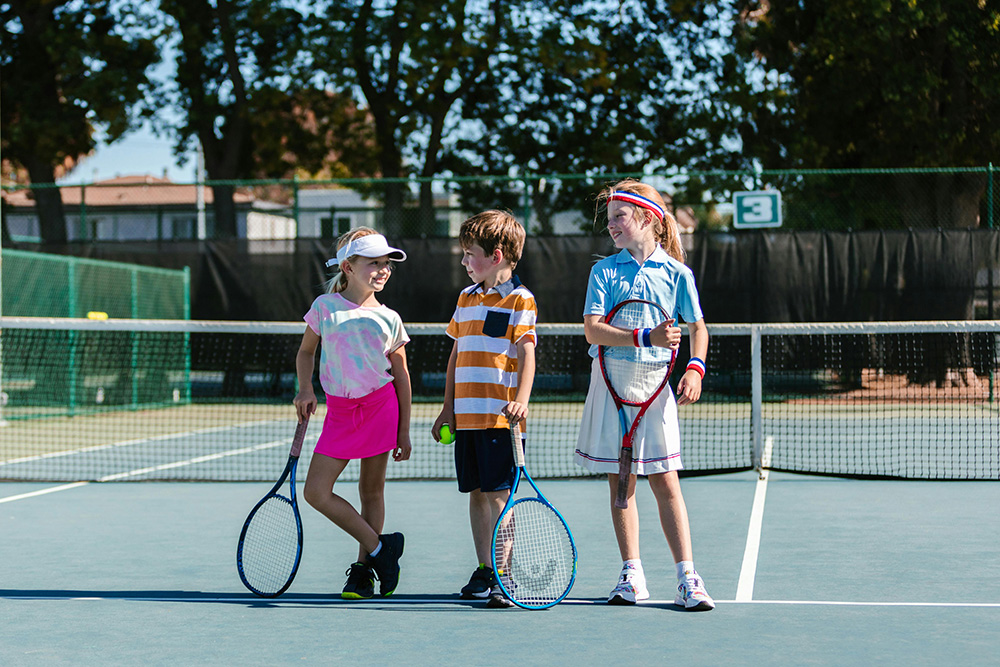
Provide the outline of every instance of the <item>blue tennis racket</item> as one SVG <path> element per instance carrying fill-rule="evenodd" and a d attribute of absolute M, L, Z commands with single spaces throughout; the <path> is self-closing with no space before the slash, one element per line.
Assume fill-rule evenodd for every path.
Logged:
<path fill-rule="evenodd" d="M 511 440 L 516 468 L 514 483 L 510 495 L 494 529 L 492 541 L 492 565 L 500 586 L 509 599 L 520 607 L 528 609 L 543 609 L 553 606 L 566 597 L 575 581 L 577 561 L 577 550 L 567 523 L 540 491 L 526 470 L 524 448 L 519 427 L 514 423 L 511 427 Z M 522 475 L 536 493 L 536 497 L 526 497 L 514 500 Z"/>
<path fill-rule="evenodd" d="M 619 459 L 619 472 L 615 506 L 622 509 L 627 508 L 627 492 L 633 463 L 633 439 L 644 414 L 667 384 L 676 358 L 676 351 L 663 347 L 599 346 L 599 359 L 603 377 L 618 410 L 622 436 L 622 442 Z M 667 314 L 658 304 L 649 301 L 632 299 L 624 301 L 616 305 L 606 318 L 607 323 L 614 327 L 630 331 L 638 329 L 654 328 L 668 319 Z M 630 426 L 626 406 L 639 408 Z"/>
<path fill-rule="evenodd" d="M 270 598 L 279 596 L 291 585 L 300 562 L 303 543 L 302 525 L 297 502 L 295 472 L 308 424 L 308 417 L 297 425 L 288 460 L 283 472 L 274 486 L 252 509 L 242 528 L 237 549 L 237 565 L 240 579 L 249 590 L 258 596 Z M 287 478 L 290 488 L 287 496 L 279 493 Z"/>

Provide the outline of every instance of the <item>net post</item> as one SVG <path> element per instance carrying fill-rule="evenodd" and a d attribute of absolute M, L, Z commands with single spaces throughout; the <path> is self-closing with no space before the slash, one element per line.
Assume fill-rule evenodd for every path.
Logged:
<path fill-rule="evenodd" d="M 989 263 L 987 273 L 987 311 L 987 318 L 991 320 L 995 318 L 994 302 L 995 296 L 994 274 L 996 270 L 996 266 L 994 253 L 988 251 Z M 991 161 L 987 168 L 987 225 L 990 230 L 994 230 L 994 180 L 993 176 L 995 169 Z M 995 398 L 995 369 L 997 365 L 996 357 L 998 345 L 1000 345 L 1000 337 L 994 334 L 994 342 L 992 356 L 993 362 L 990 366 L 988 378 L 989 390 L 989 403 L 993 405 Z"/>
<path fill-rule="evenodd" d="M 763 470 L 762 397 L 761 328 L 759 324 L 752 324 L 750 345 L 751 351 L 751 422 L 752 462 L 753 468 L 760 474 Z"/>

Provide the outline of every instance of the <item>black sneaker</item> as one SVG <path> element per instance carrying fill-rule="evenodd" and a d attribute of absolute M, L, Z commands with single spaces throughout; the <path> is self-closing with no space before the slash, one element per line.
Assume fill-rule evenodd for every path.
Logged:
<path fill-rule="evenodd" d="M 357 562 L 352 564 L 346 574 L 348 578 L 343 590 L 341 598 L 345 599 L 371 599 L 374 595 L 374 573 L 368 564 Z"/>
<path fill-rule="evenodd" d="M 491 567 L 479 566 L 473 573 L 468 583 L 461 590 L 460 597 L 463 599 L 484 599 L 489 597 L 491 589 L 496 583 L 494 572 Z"/>
<path fill-rule="evenodd" d="M 495 585 L 489 592 L 489 598 L 486 605 L 489 608 L 509 608 L 515 606 L 513 602 L 505 595 L 499 585 Z"/>
<path fill-rule="evenodd" d="M 380 583 L 380 595 L 385 596 L 391 595 L 397 587 L 400 573 L 399 561 L 404 549 L 404 535 L 396 531 L 396 533 L 380 535 L 379 539 L 382 546 L 377 556 L 368 556 L 369 561 Z"/>

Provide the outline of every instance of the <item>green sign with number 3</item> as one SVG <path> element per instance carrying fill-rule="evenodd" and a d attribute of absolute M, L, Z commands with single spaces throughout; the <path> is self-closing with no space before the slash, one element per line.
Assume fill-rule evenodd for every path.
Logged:
<path fill-rule="evenodd" d="M 739 229 L 770 227 L 780 227 L 782 223 L 781 198 L 780 191 L 774 190 L 766 190 L 764 191 L 753 191 L 737 192 L 733 194 L 734 214 L 733 227 Z"/>

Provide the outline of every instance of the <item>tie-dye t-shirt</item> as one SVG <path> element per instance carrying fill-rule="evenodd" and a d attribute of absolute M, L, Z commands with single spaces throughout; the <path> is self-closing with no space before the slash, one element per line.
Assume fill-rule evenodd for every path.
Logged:
<path fill-rule="evenodd" d="M 304 318 L 307 325 L 321 338 L 320 382 L 326 394 L 344 398 L 359 398 L 379 389 L 393 380 L 388 354 L 409 342 L 399 314 L 383 305 L 374 308 L 357 306 L 337 293 L 323 295 L 317 298 Z"/>

